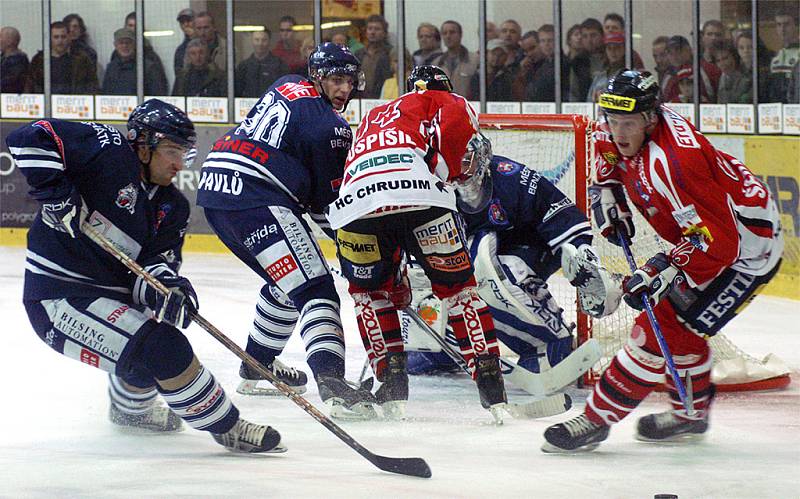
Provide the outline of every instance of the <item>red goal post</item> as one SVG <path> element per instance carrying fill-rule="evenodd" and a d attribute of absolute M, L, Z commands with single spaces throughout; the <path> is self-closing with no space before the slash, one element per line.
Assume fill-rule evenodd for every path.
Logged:
<path fill-rule="evenodd" d="M 591 218 L 587 196 L 587 187 L 592 174 L 594 152 L 591 137 L 595 122 L 582 115 L 480 114 L 481 131 L 491 139 L 494 153 L 520 162 L 537 171 L 567 194 L 586 215 Z M 757 359 L 738 348 L 721 332 L 709 340 L 714 356 L 714 379 L 720 391 L 747 391 L 783 388 L 790 383 L 789 368 L 772 353 L 763 359 Z M 623 302 L 616 313 L 601 320 L 595 320 L 577 310 L 577 294 L 560 273 L 551 277 L 548 283 L 552 293 L 563 308 L 566 322 L 575 324 L 578 343 L 597 337 L 603 350 L 603 358 L 584 378 L 589 383 L 596 381 L 625 341 L 638 311 L 631 309 Z M 637 235 L 634 241 L 640 259 L 645 259 L 660 251 L 668 249 L 668 244 L 659 238 L 642 217 L 634 213 Z M 594 244 L 607 268 L 613 272 L 626 274 L 630 272 L 621 251 L 595 232 Z"/>

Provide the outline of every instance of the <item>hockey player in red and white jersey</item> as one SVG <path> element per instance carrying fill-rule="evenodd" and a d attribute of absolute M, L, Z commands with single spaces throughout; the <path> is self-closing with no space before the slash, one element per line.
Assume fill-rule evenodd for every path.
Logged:
<path fill-rule="evenodd" d="M 714 148 L 709 141 L 682 117 L 658 103 L 658 80 L 648 72 L 622 70 L 609 82 L 607 91 L 598 98 L 606 120 L 596 134 L 597 178 L 589 190 L 596 225 L 609 240 L 619 245 L 619 234 L 630 241 L 635 231 L 624 193 L 661 237 L 674 246 L 670 251 L 657 253 L 623 282 L 624 297 L 629 306 L 643 310 L 642 295 L 648 292 L 657 320 L 680 376 L 691 390 L 689 396 L 695 411 L 691 417 L 684 410 L 670 375 L 665 375 L 665 361 L 645 312 L 637 316 L 629 338 L 588 397 L 584 413 L 569 421 L 549 427 L 545 433 L 544 452 L 571 452 L 595 449 L 609 434 L 609 426 L 622 420 L 661 382 L 666 382 L 673 410 L 643 417 L 638 422 L 636 438 L 645 441 L 696 440 L 708 430 L 710 406 L 715 392 L 711 378 L 712 357 L 707 340 L 734 318 L 775 274 L 779 267 L 784 245 L 776 203 L 765 185 L 735 158 Z"/>
<path fill-rule="evenodd" d="M 456 188 L 484 175 L 475 175 L 490 164 L 491 150 L 488 140 L 478 132 L 478 115 L 463 97 L 453 93 L 449 80 L 441 69 L 428 66 L 413 73 L 419 76 L 417 90 L 370 111 L 361 122 L 348 155 L 338 199 L 329 205 L 328 218 L 332 228 L 337 229 L 337 243 L 342 271 L 350 283 L 349 290 L 355 301 L 358 327 L 376 377 L 382 384 L 375 394 L 388 417 L 402 417 L 408 394 L 406 359 L 397 310 L 408 306 L 411 296 L 403 268 L 403 254 L 410 254 L 420 263 L 432 284 L 432 290 L 443 303 L 461 350 L 477 384 L 482 404 L 498 418 L 500 409 L 507 400 L 499 364 L 499 352 L 493 320 L 486 304 L 478 294 L 461 221 L 456 211 Z"/>

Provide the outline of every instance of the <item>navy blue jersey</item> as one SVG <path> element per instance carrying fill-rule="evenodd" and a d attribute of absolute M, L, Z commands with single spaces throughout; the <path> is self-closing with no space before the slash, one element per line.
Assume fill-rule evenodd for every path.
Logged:
<path fill-rule="evenodd" d="M 181 250 L 190 210 L 188 200 L 173 186 L 163 187 L 150 185 L 142 181 L 142 167 L 134 151 L 116 128 L 97 123 L 78 123 L 52 119 L 37 121 L 13 131 L 6 140 L 10 151 L 31 188 L 30 195 L 40 201 L 64 199 L 76 187 L 89 213 L 89 220 L 117 246 L 143 266 L 164 261 L 176 272 L 181 263 Z M 74 239 L 45 225 L 38 214 L 29 231 L 24 294 L 24 300 L 38 300 L 64 297 L 103 296 L 124 301 L 131 300 L 130 291 L 134 278 L 123 265 L 83 234 Z"/>
<path fill-rule="evenodd" d="M 591 242 L 591 228 L 587 218 L 564 193 L 537 171 L 503 156 L 493 155 L 490 167 L 493 183 L 492 200 L 484 211 L 474 214 L 464 214 L 468 236 L 481 232 L 496 232 L 498 236 L 498 253 L 502 254 L 518 247 L 527 247 L 539 254 L 542 260 L 550 260 L 560 266 L 560 262 L 551 257 L 560 256 L 559 249 L 563 243 L 570 242 L 576 246 Z"/>
<path fill-rule="evenodd" d="M 251 110 L 242 124 L 228 132 L 215 143 L 203 166 L 198 189 L 197 204 L 204 207 L 226 210 L 240 210 L 269 205 L 283 205 L 321 215 L 325 207 L 335 200 L 341 179 L 346 155 L 352 141 L 352 133 L 348 124 L 315 89 L 312 83 L 297 75 L 287 75 L 274 83 Z"/>

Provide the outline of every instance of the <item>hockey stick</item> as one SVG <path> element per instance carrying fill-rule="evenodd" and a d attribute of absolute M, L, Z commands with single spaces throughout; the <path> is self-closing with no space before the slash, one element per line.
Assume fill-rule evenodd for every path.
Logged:
<path fill-rule="evenodd" d="M 568 411 L 572 404 L 569 396 L 562 393 L 525 404 L 507 403 L 505 408 L 514 418 L 536 418 L 547 417 Z M 463 356 L 458 352 L 428 325 L 410 305 L 403 310 L 417 325 L 437 342 L 445 353 L 463 370 L 471 377 L 471 373 Z M 511 363 L 518 370 L 522 368 Z"/>
<path fill-rule="evenodd" d="M 687 392 L 682 379 L 678 373 L 672 356 L 668 346 L 664 338 L 650 302 L 650 298 L 649 293 L 644 292 L 642 295 L 642 302 L 667 366 L 687 415 L 690 417 L 694 415 L 694 411 L 693 402 Z M 621 231 L 617 231 L 618 238 L 632 273 L 636 271 L 637 267 L 627 240 Z M 687 369 L 687 377 L 691 385 L 690 374 Z"/>
<path fill-rule="evenodd" d="M 377 455 L 368 450 L 316 408 L 306 399 L 295 392 L 219 330 L 196 312 L 190 312 L 191 319 L 205 330 L 243 361 L 253 370 L 271 382 L 275 387 L 346 444 L 378 468 L 384 471 L 406 475 L 427 478 L 431 477 L 432 473 L 427 463 L 422 458 L 395 458 Z M 105 237 L 95 226 L 102 229 L 105 221 L 98 219 L 91 221 L 84 221 L 81 226 L 83 232 L 93 241 L 143 279 L 160 293 L 167 295 L 170 291 L 157 279 L 145 271 L 142 267 Z"/>

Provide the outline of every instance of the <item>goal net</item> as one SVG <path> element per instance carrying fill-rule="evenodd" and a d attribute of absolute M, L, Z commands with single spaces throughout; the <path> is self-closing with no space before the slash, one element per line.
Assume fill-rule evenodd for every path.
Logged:
<path fill-rule="evenodd" d="M 582 211 L 590 216 L 586 190 L 593 166 L 593 145 L 590 137 L 594 123 L 585 117 L 576 115 L 484 115 L 480 116 L 482 131 L 491 139 L 494 153 L 520 162 L 537 171 L 571 197 Z M 737 391 L 775 389 L 789 385 L 789 368 L 772 353 L 763 359 L 756 359 L 739 348 L 721 332 L 709 339 L 714 359 L 712 376 L 721 391 Z M 638 312 L 622 302 L 617 312 L 598 321 L 577 311 L 577 297 L 574 289 L 560 273 L 551 277 L 549 284 L 551 291 L 565 311 L 565 321 L 575 324 L 579 344 L 590 338 L 598 338 L 603 350 L 603 358 L 585 377 L 588 384 L 596 381 L 626 340 Z M 636 232 L 632 247 L 636 254 L 639 266 L 656 252 L 669 250 L 669 244 L 660 238 L 634 208 Z M 621 249 L 607 242 L 599 233 L 595 233 L 594 244 L 609 271 L 630 275 L 630 270 Z"/>

